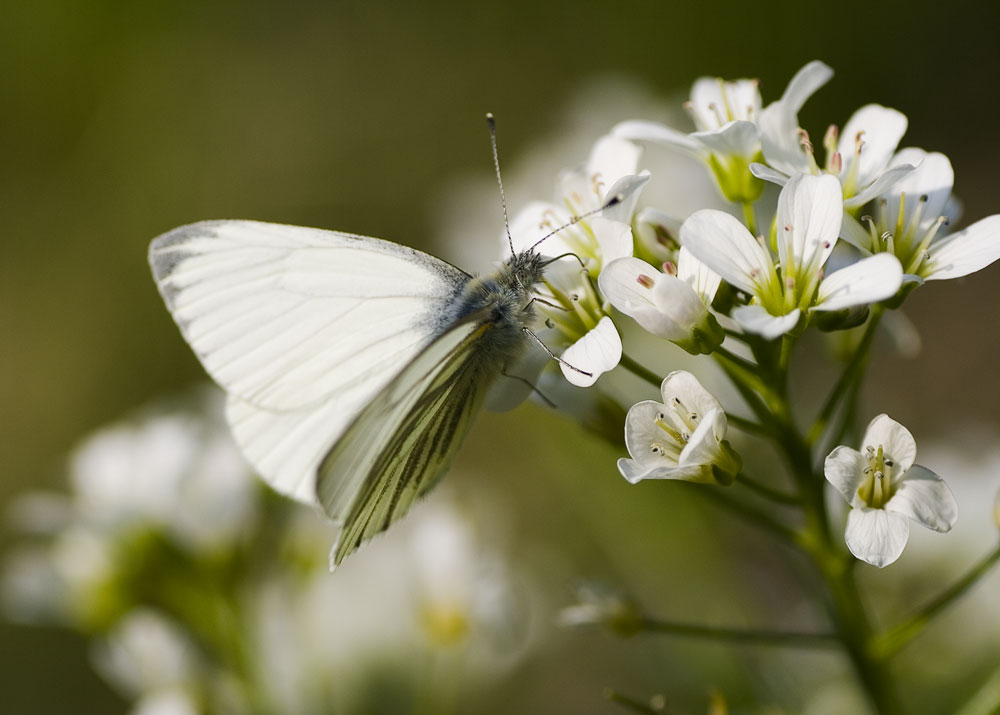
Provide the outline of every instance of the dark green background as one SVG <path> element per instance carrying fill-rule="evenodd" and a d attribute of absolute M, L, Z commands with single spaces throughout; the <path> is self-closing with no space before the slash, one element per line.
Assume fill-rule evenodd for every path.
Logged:
<path fill-rule="evenodd" d="M 59 485 L 63 457 L 81 435 L 158 395 L 201 378 L 200 368 L 170 322 L 149 277 L 145 256 L 149 239 L 172 226 L 203 218 L 252 218 L 336 228 L 431 248 L 432 204 L 442 184 L 459 173 L 491 171 L 482 117 L 488 109 L 499 117 L 503 150 L 511 158 L 532 139 L 558 130 L 563 102 L 581 82 L 598 74 L 634 76 L 667 96 L 703 74 L 760 77 L 765 100 L 775 99 L 798 67 L 816 57 L 835 67 L 836 78 L 808 103 L 801 120 L 818 134 L 829 121 L 843 122 L 861 104 L 874 101 L 899 108 L 911 118 L 905 144 L 943 151 L 953 160 L 967 222 L 998 211 L 1000 56 L 997 12 L 978 2 L 912 2 L 907 4 L 570 2 L 132 2 L 38 0 L 4 4 L 0 12 L 0 320 L 2 326 L 0 507 L 24 487 Z M 907 306 L 924 339 L 924 353 L 914 362 L 882 355 L 876 362 L 866 405 L 896 416 L 918 434 L 984 420 L 995 435 L 1000 424 L 996 287 L 1000 271 L 997 266 L 969 279 L 918 291 Z M 87 673 L 82 642 L 60 632 L 4 626 L 0 632 L 0 712 L 33 712 L 122 711 L 102 684 Z M 518 416 L 488 417 L 472 442 L 486 445 L 485 430 L 500 429 L 537 445 L 580 436 L 529 409 Z M 530 479 L 532 489 L 554 507 L 577 488 L 569 480 Z M 553 679 L 548 688 L 587 690 L 597 711 L 601 685 L 618 682 L 613 672 L 604 680 Z M 574 534 L 567 526 L 565 541 L 600 538 Z M 539 429 L 558 430 L 551 438 L 538 438 Z"/>

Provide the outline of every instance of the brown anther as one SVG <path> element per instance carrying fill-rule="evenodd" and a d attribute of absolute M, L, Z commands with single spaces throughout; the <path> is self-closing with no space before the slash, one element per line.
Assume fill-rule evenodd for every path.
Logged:
<path fill-rule="evenodd" d="M 830 168 L 833 173 L 841 173 L 843 166 L 843 159 L 841 154 L 839 151 L 834 153 L 831 157 L 830 162 Z"/>
<path fill-rule="evenodd" d="M 650 289 L 655 285 L 653 278 L 649 276 L 644 274 L 637 275 L 637 283 L 645 288 Z"/>
<path fill-rule="evenodd" d="M 673 276 L 677 276 L 677 270 L 676 265 L 669 261 L 665 261 L 662 266 L 663 272 L 669 275 Z"/>

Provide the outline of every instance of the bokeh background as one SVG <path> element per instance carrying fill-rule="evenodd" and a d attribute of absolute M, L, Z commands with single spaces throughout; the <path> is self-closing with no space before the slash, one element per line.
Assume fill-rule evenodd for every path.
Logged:
<path fill-rule="evenodd" d="M 800 118 L 816 134 L 871 100 L 898 108 L 911 119 L 904 143 L 942 151 L 952 159 L 967 222 L 998 211 L 1000 11 L 981 2 L 830 5 L 815 3 L 503 2 L 140 2 L 40 0 L 0 7 L 0 324 L 3 328 L 0 374 L 0 511 L 19 490 L 62 485 L 66 455 L 84 434 L 163 394 L 203 381 L 202 371 L 165 312 L 145 265 L 148 241 L 169 228 L 202 218 L 250 218 L 333 228 L 387 238 L 458 261 L 473 253 L 452 239 L 465 185 L 493 181 L 483 113 L 498 116 L 502 162 L 515 168 L 574 130 L 616 121 L 620 87 L 676 106 L 696 76 L 759 77 L 765 101 L 775 100 L 798 67 L 819 58 L 836 69 L 835 79 L 810 100 Z M 557 578 L 597 578 L 629 587 L 656 613 L 699 620 L 727 618 L 745 587 L 767 589 L 771 572 L 737 567 L 718 514 L 698 507 L 686 490 L 630 489 L 611 466 L 621 449 L 591 439 L 577 427 L 530 405 L 511 415 L 484 415 L 458 463 L 456 489 L 490 485 L 502 498 L 518 544 L 540 544 L 563 555 Z M 878 352 L 864 397 L 865 414 L 886 411 L 910 427 L 919 440 L 954 440 L 972 459 L 1000 442 L 1000 332 L 997 320 L 999 265 L 974 276 L 917 292 L 906 305 L 924 346 L 915 360 Z M 496 712 L 617 712 L 600 698 L 606 684 L 647 696 L 655 692 L 690 693 L 691 710 L 713 687 L 741 688 L 733 673 L 774 654 L 679 642 L 621 641 L 596 633 L 558 633 L 499 691 Z M 89 668 L 85 641 L 61 629 L 4 624 L 0 626 L 0 712 L 125 712 L 126 706 Z M 465 241 L 495 246 L 501 223 L 497 213 L 470 223 Z M 688 543 L 703 531 L 725 535 L 705 554 Z M 943 682 L 971 683 L 984 672 L 982 663 L 960 677 L 940 673 Z M 735 529 L 742 554 L 757 536 Z M 944 712 L 947 692 L 922 701 Z M 583 160 L 582 154 L 561 157 L 555 168 Z M 14 539 L 0 530 L 0 553 Z M 815 667 L 839 669 L 830 657 Z"/>

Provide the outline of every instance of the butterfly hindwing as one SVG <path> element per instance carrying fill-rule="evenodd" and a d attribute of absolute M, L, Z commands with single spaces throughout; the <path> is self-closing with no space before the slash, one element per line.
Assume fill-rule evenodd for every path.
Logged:
<path fill-rule="evenodd" d="M 429 346 L 365 409 L 320 464 L 317 482 L 317 497 L 328 515 L 341 526 L 341 533 L 331 555 L 331 566 L 336 566 L 359 546 L 403 516 L 418 496 L 427 491 L 446 469 L 465 436 L 492 380 L 499 372 L 499 367 L 482 361 L 481 341 L 489 338 L 490 323 L 471 321 L 461 322 Z"/>

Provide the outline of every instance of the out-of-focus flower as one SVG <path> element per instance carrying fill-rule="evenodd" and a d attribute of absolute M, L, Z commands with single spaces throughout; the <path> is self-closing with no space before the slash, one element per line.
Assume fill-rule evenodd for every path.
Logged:
<path fill-rule="evenodd" d="M 677 265 L 665 264 L 663 273 L 640 259 L 629 257 L 617 259 L 609 264 L 599 278 L 600 289 L 615 308 L 633 318 L 650 333 L 673 342 L 692 354 L 711 353 L 725 338 L 724 332 L 709 309 L 721 279 L 686 249 L 681 247 Z"/>
<path fill-rule="evenodd" d="M 656 142 L 696 156 L 707 164 L 713 173 L 724 196 L 730 201 L 746 203 L 754 201 L 760 197 L 764 185 L 749 172 L 749 166 L 762 158 L 762 131 L 766 117 L 773 124 L 797 124 L 795 116 L 808 97 L 833 76 L 831 69 L 819 61 L 813 61 L 801 69 L 790 82 L 782 98 L 761 112 L 762 103 L 757 80 L 743 79 L 734 81 L 705 77 L 699 79 L 693 84 L 690 101 L 685 105 L 698 131 L 687 134 L 663 125 L 646 121 L 629 120 L 615 126 L 612 134 L 634 140 Z"/>
<path fill-rule="evenodd" d="M 1000 215 L 989 216 L 957 232 L 949 233 L 949 224 L 958 219 L 959 205 L 952 193 L 954 174 L 950 161 L 942 153 L 930 153 L 918 148 L 906 148 L 897 153 L 890 162 L 890 167 L 903 166 L 917 167 L 878 196 L 873 217 L 864 217 L 867 227 L 852 217 L 845 218 L 844 236 L 863 250 L 875 253 L 885 252 L 897 256 L 911 282 L 958 278 L 983 269 L 1000 258 Z"/>
<path fill-rule="evenodd" d="M 915 441 L 907 429 L 883 413 L 872 420 L 862 441 L 863 453 L 842 445 L 837 447 L 826 457 L 824 470 L 827 480 L 836 487 L 852 507 L 848 515 L 845 539 L 850 550 L 858 558 L 877 567 L 888 566 L 900 557 L 909 535 L 908 518 L 934 531 L 948 532 L 957 521 L 958 511 L 954 497 L 942 479 L 932 471 L 914 463 L 916 452 Z"/>
<path fill-rule="evenodd" d="M 620 636 L 631 636 L 640 631 L 642 624 L 642 614 L 637 603 L 626 593 L 612 589 L 602 584 L 586 583 L 576 589 L 574 604 L 564 607 L 557 616 L 557 624 L 567 627 L 575 627 L 591 625 L 603 626 Z"/>
<path fill-rule="evenodd" d="M 212 390 L 199 399 L 198 409 L 175 410 L 105 428 L 90 437 L 75 451 L 70 460 L 70 480 L 80 521 L 101 532 L 119 532 L 131 529 L 163 529 L 186 548 L 209 551 L 238 539 L 245 523 L 252 517 L 257 489 L 246 462 L 218 418 L 222 409 L 220 395 Z"/>
<path fill-rule="evenodd" d="M 128 697 L 141 700 L 133 712 L 178 713 L 198 711 L 187 691 L 193 690 L 202 663 L 196 647 L 181 627 L 153 611 L 141 608 L 129 613 L 118 622 L 108 635 L 97 644 L 93 657 L 94 665 L 102 676 Z"/>
<path fill-rule="evenodd" d="M 689 372 L 675 371 L 666 376 L 661 387 L 663 402 L 645 401 L 635 404 L 626 417 L 625 440 L 631 459 L 618 459 L 619 472 L 632 484 L 645 479 L 677 479 L 696 482 L 730 484 L 742 467 L 742 460 L 726 440 L 727 418 L 721 404 Z"/>
<path fill-rule="evenodd" d="M 363 560 L 346 562 L 332 577 L 321 568 L 312 569 L 300 579 L 272 578 L 258 594 L 251 632 L 261 683 L 280 712 L 365 711 L 364 701 L 373 671 L 399 679 L 403 685 L 426 674 L 427 663 L 446 668 L 452 688 L 469 693 L 501 678 L 525 655 L 533 642 L 533 600 L 526 576 L 497 549 L 488 545 L 476 524 L 484 522 L 481 512 L 475 522 L 444 492 L 431 501 L 418 504 L 399 527 L 370 545 Z M 322 563 L 322 539 L 316 539 L 317 566 Z M 425 696 L 434 683 L 422 685 Z"/>
<path fill-rule="evenodd" d="M 769 251 L 734 216 L 715 210 L 705 210 L 694 213 L 681 228 L 681 241 L 691 252 L 733 286 L 751 296 L 751 304 L 734 308 L 731 316 L 747 331 L 769 339 L 778 337 L 796 327 L 803 313 L 815 311 L 834 311 L 879 301 L 893 296 L 901 286 L 902 270 L 894 256 L 884 255 L 869 257 L 825 276 L 822 270 L 837 239 L 843 213 L 840 186 L 834 177 L 798 174 L 784 186 L 779 197 L 777 222 L 779 265 L 775 263 Z"/>

